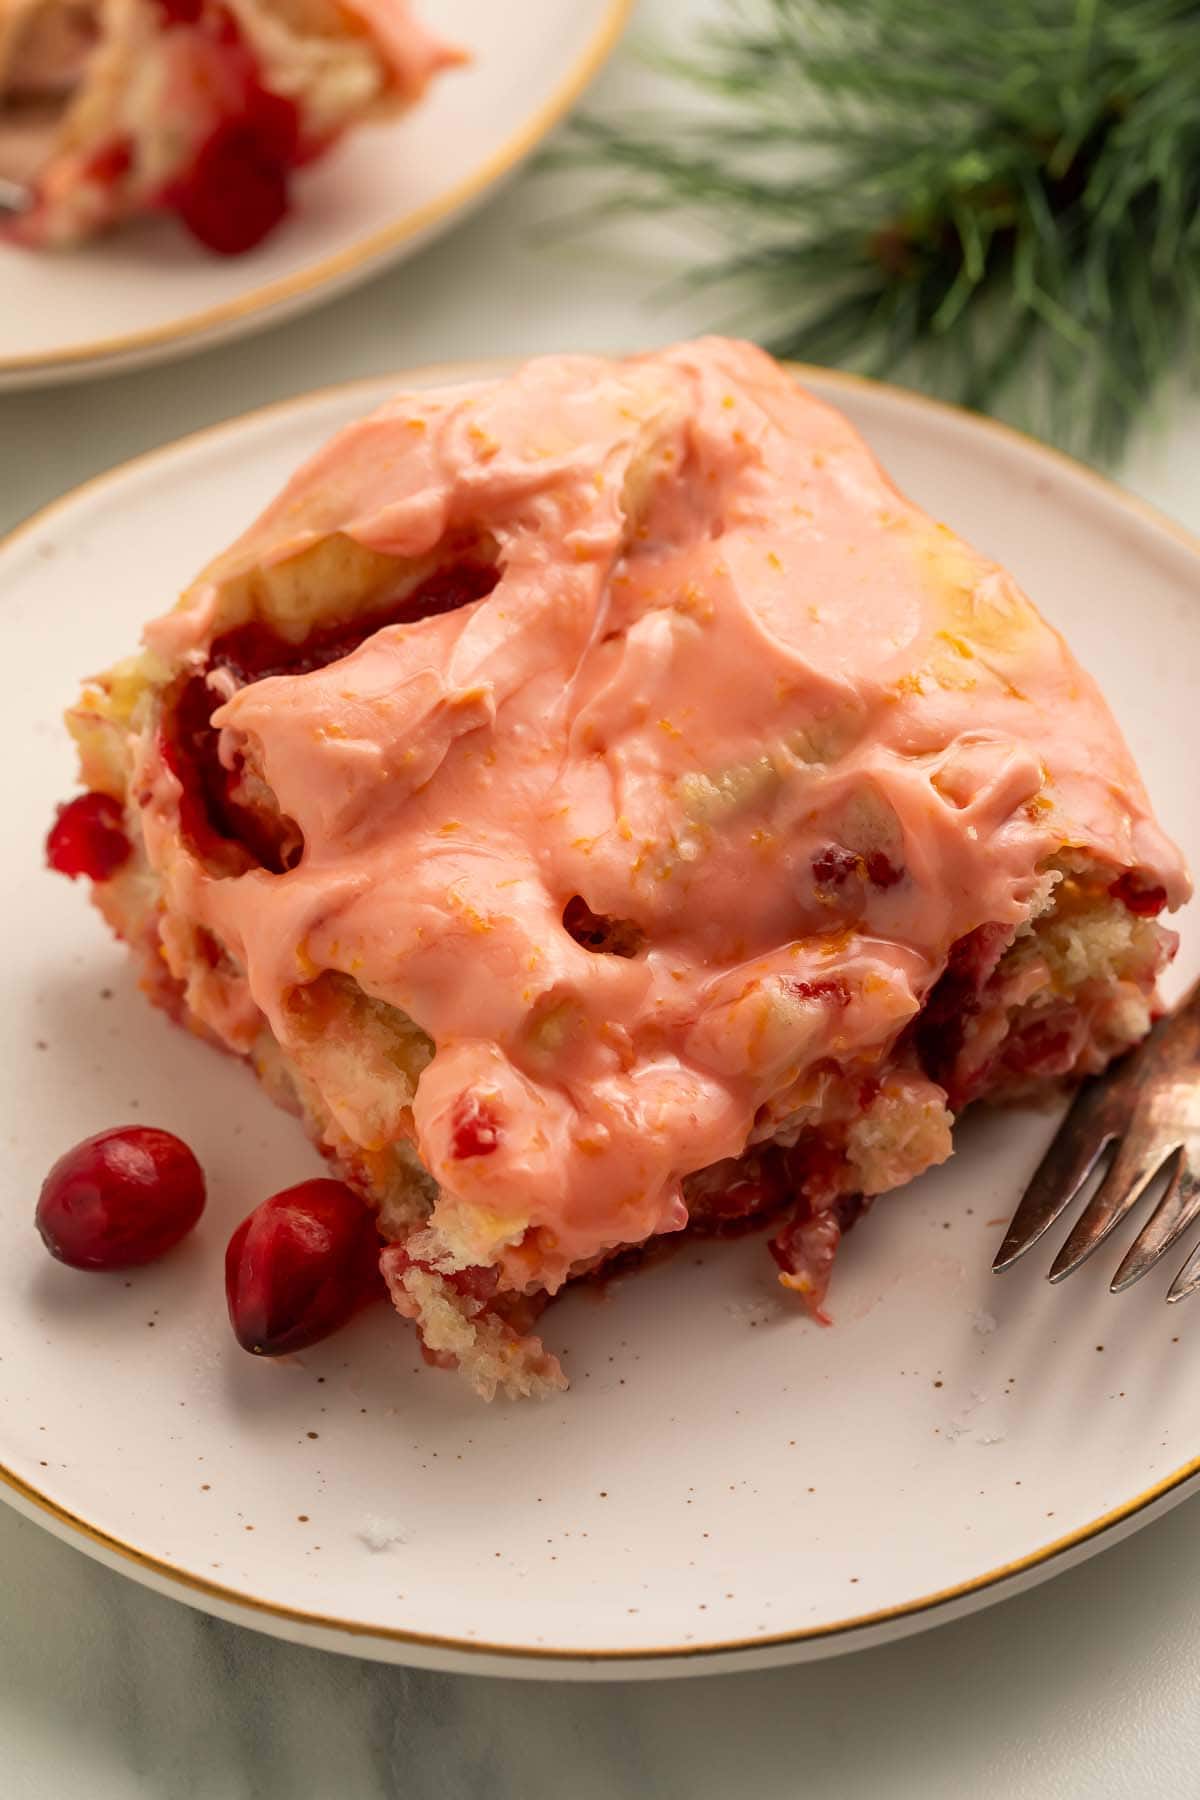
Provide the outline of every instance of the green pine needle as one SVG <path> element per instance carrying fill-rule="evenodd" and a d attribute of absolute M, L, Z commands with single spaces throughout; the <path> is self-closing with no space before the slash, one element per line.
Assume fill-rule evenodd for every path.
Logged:
<path fill-rule="evenodd" d="M 1134 422 L 1174 373 L 1190 374 L 1200 326 L 1200 2 L 1194 0 L 731 0 L 728 22 L 706 29 L 689 55 L 655 59 L 702 102 L 692 112 L 613 121 L 583 116 L 553 160 L 600 169 L 608 178 L 599 211 L 680 209 L 715 228 L 724 253 L 699 276 L 738 299 L 737 325 L 781 356 L 845 365 L 913 382 L 978 409 L 995 411 L 1102 460 L 1117 457 Z"/>

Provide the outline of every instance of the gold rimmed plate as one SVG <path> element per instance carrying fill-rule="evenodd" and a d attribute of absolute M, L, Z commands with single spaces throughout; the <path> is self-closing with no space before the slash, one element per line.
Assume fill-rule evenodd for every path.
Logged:
<path fill-rule="evenodd" d="M 230 1228 L 261 1196 L 319 1169 L 293 1121 L 275 1112 L 245 1072 L 152 1014 L 81 894 L 41 870 L 40 838 L 74 771 L 58 717 L 80 674 L 110 662 L 215 549 L 232 538 L 307 450 L 397 386 L 464 377 L 471 368 L 446 368 L 331 390 L 215 428 L 102 477 L 39 515 L 0 547 L 0 611 L 8 669 L 4 919 L 11 969 L 0 1025 L 5 1169 L 0 1189 L 0 1493 L 28 1515 L 135 1578 L 217 1614 L 303 1642 L 432 1667 L 568 1676 L 659 1675 L 802 1660 L 911 1631 L 1025 1586 L 1115 1540 L 1188 1492 L 1200 1478 L 1199 1381 L 1189 1354 L 1190 1313 L 1161 1305 L 1167 1272 L 1118 1299 L 1085 1280 L 1053 1292 L 1033 1267 L 996 1279 L 989 1265 L 1007 1217 L 1056 1122 L 1053 1112 L 1003 1111 L 966 1120 L 952 1162 L 874 1209 L 838 1263 L 830 1331 L 799 1319 L 780 1294 L 761 1240 L 693 1247 L 606 1290 L 574 1293 L 547 1314 L 545 1332 L 571 1377 L 571 1392 L 543 1405 L 481 1407 L 454 1379 L 421 1367 L 409 1332 L 380 1309 L 301 1357 L 265 1364 L 237 1350 L 224 1315 L 220 1257 Z M 1012 568 L 1103 685 L 1139 759 L 1164 822 L 1200 862 L 1196 798 L 1199 548 L 1182 533 L 1089 472 L 999 427 L 886 387 L 812 371 L 804 378 L 852 415 L 902 487 Z M 52 1158 L 83 1134 L 134 1119 L 165 1125 L 191 1141 L 210 1175 L 210 1207 L 193 1239 L 160 1265 L 122 1277 L 83 1277 L 48 1261 L 32 1227 L 36 1190 Z M 1173 995 L 1200 964 L 1200 942 L 1186 915 Z"/>

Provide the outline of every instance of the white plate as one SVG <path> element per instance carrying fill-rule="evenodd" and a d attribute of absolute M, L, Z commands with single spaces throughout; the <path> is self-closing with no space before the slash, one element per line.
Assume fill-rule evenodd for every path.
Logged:
<path fill-rule="evenodd" d="M 966 1611 L 1065 1566 L 1182 1497 L 1200 1473 L 1200 1376 L 1189 1360 L 1200 1304 L 1168 1310 L 1161 1296 L 1182 1256 L 1117 1301 L 1097 1268 L 1052 1292 L 1045 1249 L 1001 1281 L 988 1272 L 999 1230 L 1055 1121 L 1046 1114 L 1003 1113 L 969 1120 L 952 1163 L 879 1207 L 848 1244 L 834 1279 L 835 1328 L 818 1330 L 781 1301 L 761 1239 L 688 1251 L 609 1290 L 571 1294 L 545 1321 L 574 1385 L 552 1403 L 484 1408 L 453 1378 L 419 1367 L 412 1337 L 381 1309 L 302 1357 L 266 1364 L 237 1350 L 224 1319 L 220 1255 L 231 1226 L 263 1195 L 316 1170 L 318 1160 L 238 1065 L 193 1042 L 148 1008 L 80 892 L 40 869 L 40 843 L 55 800 L 72 791 L 72 758 L 57 718 L 80 673 L 104 666 L 275 490 L 301 456 L 396 384 L 375 381 L 317 395 L 208 431 L 93 482 L 37 517 L 0 550 L 8 780 L 0 921 L 11 964 L 0 1022 L 5 1174 L 0 1191 L 0 1463 L 8 1500 L 68 1540 L 166 1593 L 288 1638 L 421 1665 L 544 1675 L 647 1674 L 758 1665 L 826 1654 Z M 812 383 L 847 409 L 909 492 L 1013 568 L 1100 679 L 1133 743 L 1164 821 L 1199 862 L 1200 551 L 1179 532 L 1091 474 L 1000 428 L 887 388 L 814 373 Z M 33 1200 L 52 1157 L 82 1135 L 131 1118 L 161 1123 L 192 1142 L 210 1175 L 210 1208 L 193 1240 L 159 1266 L 122 1278 L 85 1277 L 50 1262 L 32 1231 Z M 1200 934 L 1188 920 L 1172 993 L 1200 963 Z"/>
<path fill-rule="evenodd" d="M 467 212 L 529 155 L 594 76 L 617 42 L 633 0 L 422 0 L 422 16 L 446 38 L 471 52 L 470 65 L 437 77 L 424 101 L 395 124 L 359 129 L 297 182 L 295 211 L 263 245 L 240 258 L 216 258 L 197 246 L 169 219 L 145 220 L 70 253 L 38 254 L 0 243 L 0 389 L 106 374 L 189 353 L 304 310 L 412 253 Z"/>

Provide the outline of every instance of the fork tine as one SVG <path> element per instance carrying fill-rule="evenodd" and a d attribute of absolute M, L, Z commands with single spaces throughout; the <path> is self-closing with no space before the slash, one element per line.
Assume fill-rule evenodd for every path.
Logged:
<path fill-rule="evenodd" d="M 1131 1132 L 1120 1145 L 1108 1173 L 1076 1223 L 1050 1269 L 1048 1279 L 1056 1284 L 1074 1272 L 1088 1259 L 1132 1209 L 1178 1145 L 1163 1145 L 1143 1130 Z"/>
<path fill-rule="evenodd" d="M 1175 1152 L 1176 1163 L 1166 1193 L 1123 1260 L 1111 1284 L 1112 1293 L 1122 1292 L 1145 1275 L 1200 1215 L 1200 1169 L 1192 1165 L 1183 1150 Z"/>
<path fill-rule="evenodd" d="M 1078 1193 L 1100 1158 L 1119 1133 L 1109 1117 L 1110 1103 L 1102 1085 L 1091 1082 L 1079 1090 L 1058 1131 L 1030 1181 L 992 1264 L 996 1274 L 1008 1269 L 1046 1233 Z"/>
<path fill-rule="evenodd" d="M 1200 1286 L 1200 1246 L 1196 1246 L 1171 1285 L 1166 1297 L 1168 1303 L 1175 1303 L 1187 1297 Z"/>

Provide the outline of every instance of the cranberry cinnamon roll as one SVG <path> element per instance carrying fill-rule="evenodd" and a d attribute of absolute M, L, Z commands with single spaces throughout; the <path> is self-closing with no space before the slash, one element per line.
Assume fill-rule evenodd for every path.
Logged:
<path fill-rule="evenodd" d="M 97 904 L 142 960 L 149 992 L 187 1024 L 246 1058 L 377 1211 L 390 1292 L 434 1361 L 457 1365 L 482 1394 L 546 1392 L 563 1378 L 532 1328 L 539 1309 L 568 1282 L 662 1238 L 768 1222 L 781 1281 L 819 1318 L 839 1240 L 872 1201 L 950 1155 L 954 1117 L 975 1099 L 1010 1097 L 1098 1069 L 1146 1033 L 1174 938 L 1158 918 L 1190 892 L 1181 857 L 1157 825 L 1122 736 L 1094 684 L 1011 578 L 897 492 L 851 425 L 755 348 L 714 338 L 627 360 L 541 357 L 507 378 L 405 393 L 335 437 L 146 634 L 142 653 L 89 684 L 70 716 L 86 785 L 130 847 L 95 883 Z"/>

